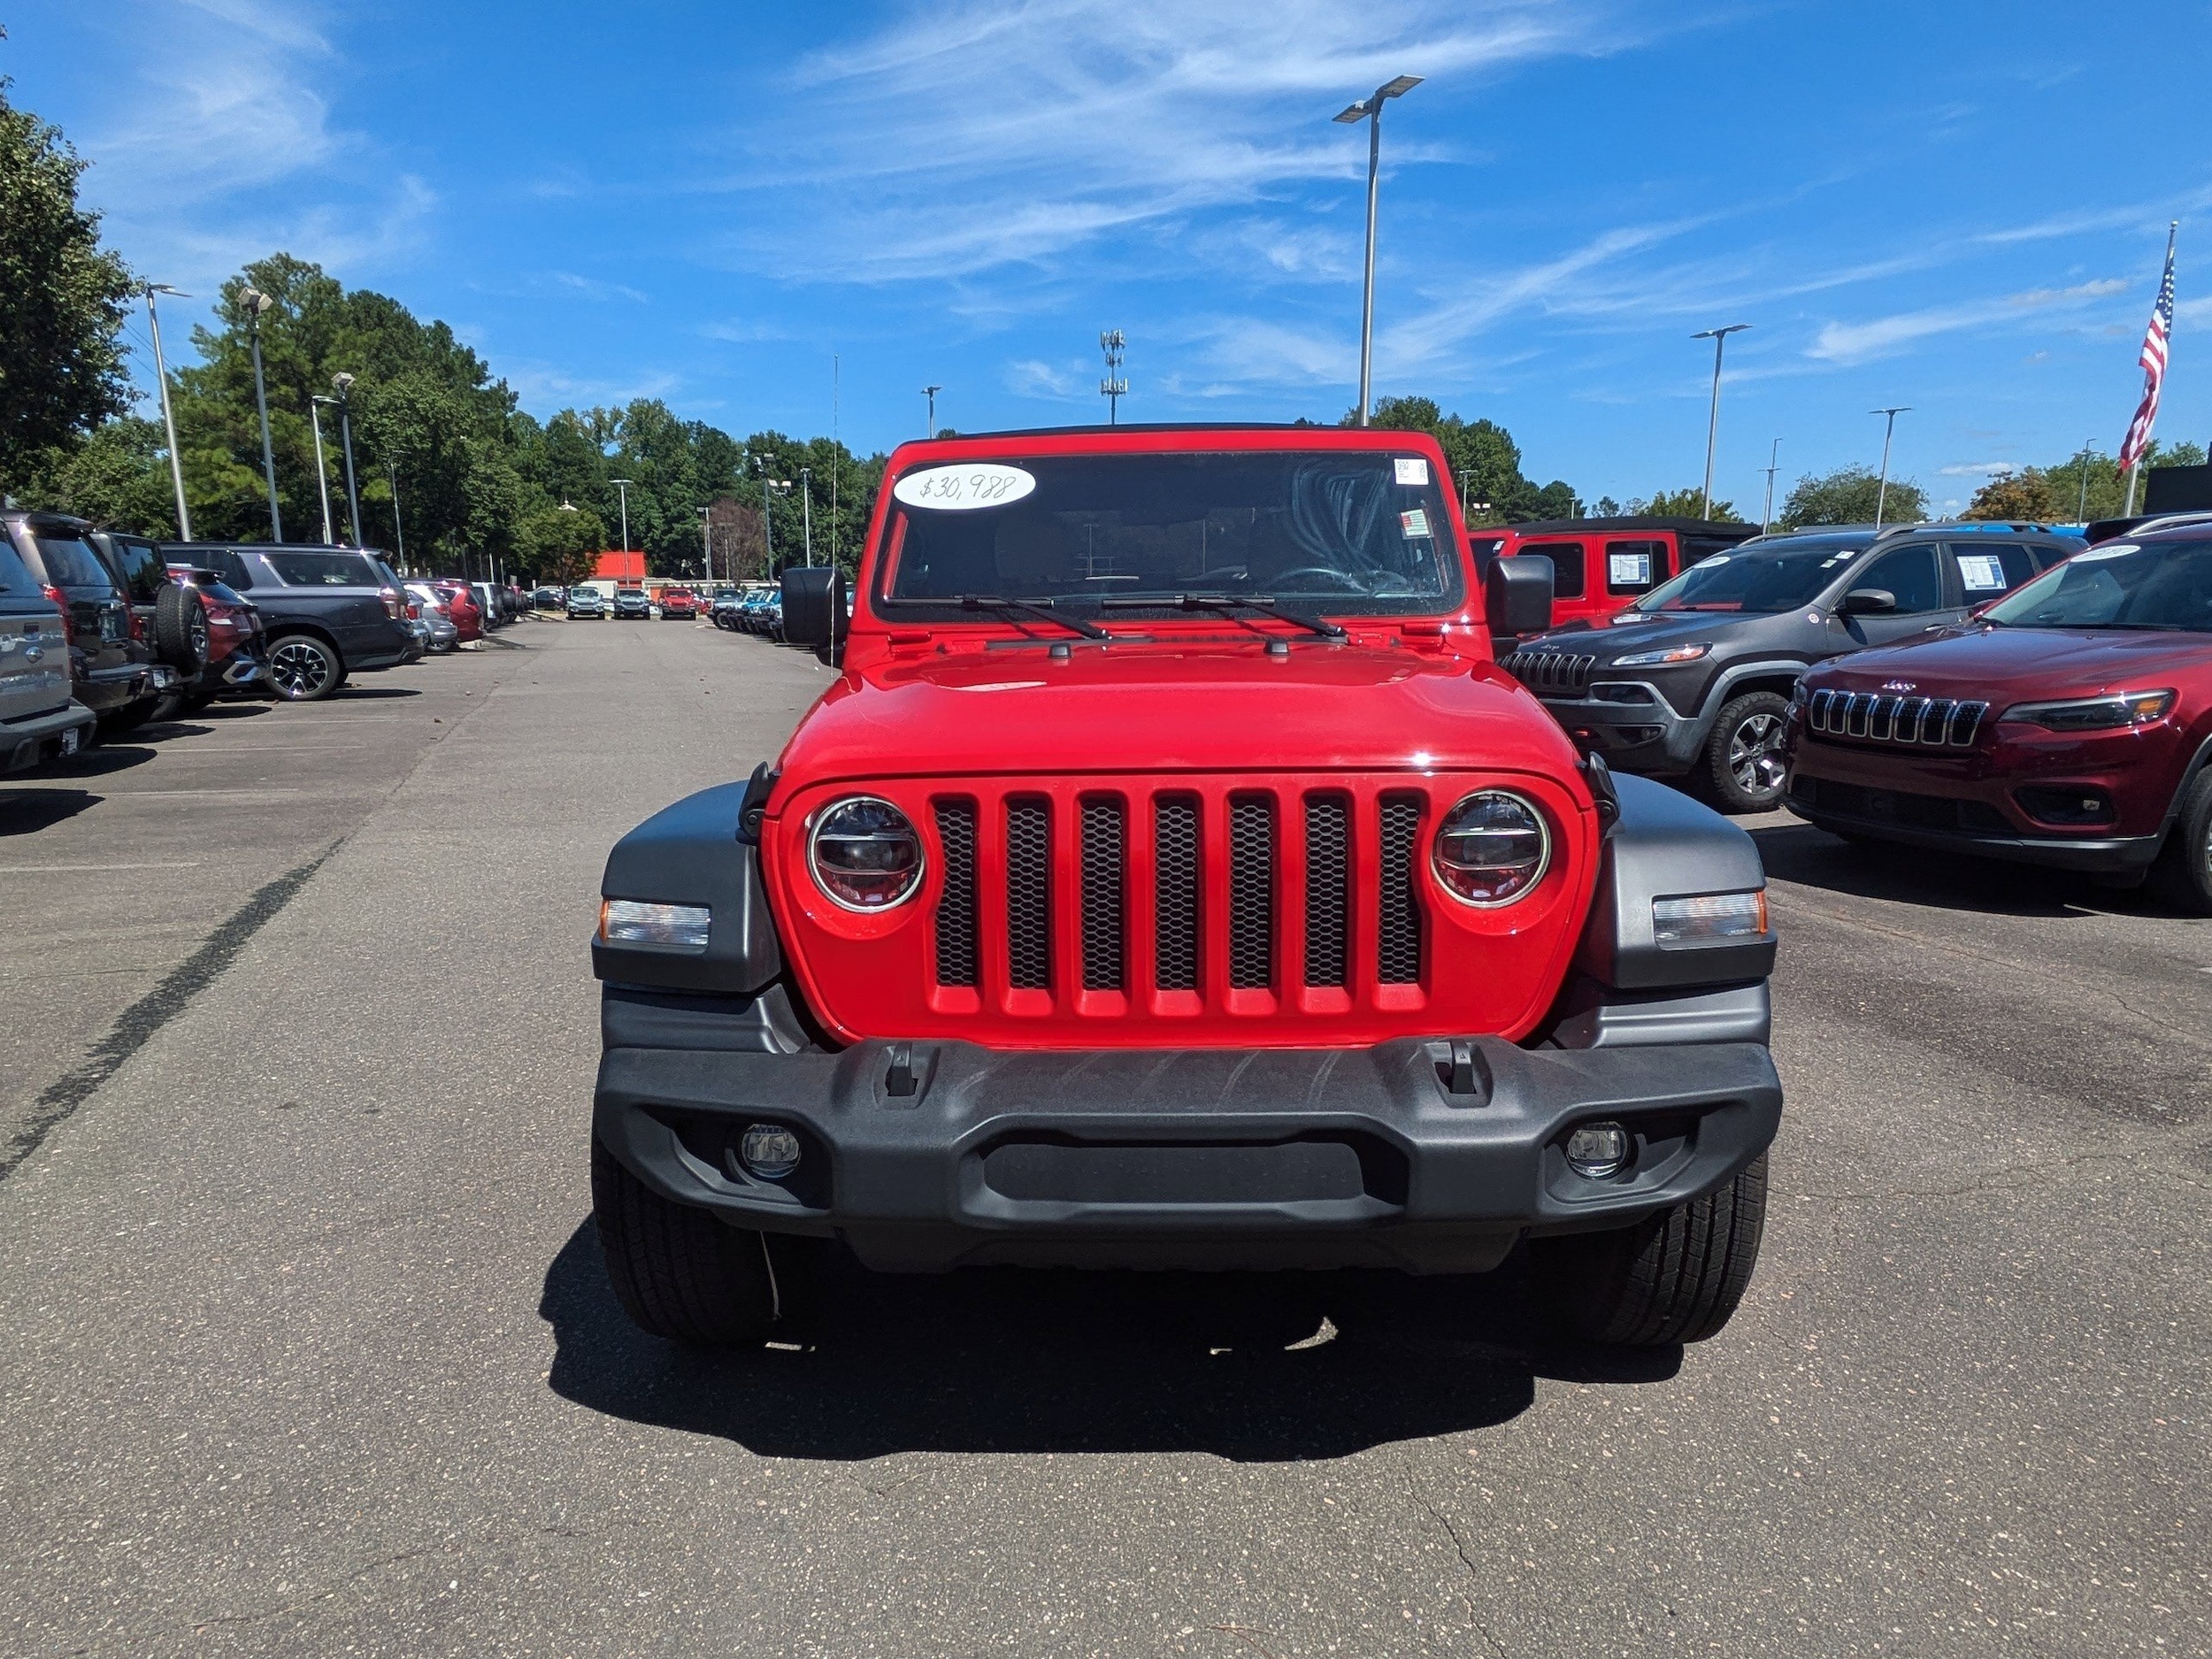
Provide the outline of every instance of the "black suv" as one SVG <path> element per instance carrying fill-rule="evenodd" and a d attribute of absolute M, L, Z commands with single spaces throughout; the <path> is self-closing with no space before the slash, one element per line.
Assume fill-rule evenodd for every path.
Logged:
<path fill-rule="evenodd" d="M 165 543 L 163 552 L 171 566 L 213 569 L 229 587 L 249 595 L 262 616 L 266 629 L 269 686 L 284 701 L 313 701 L 327 696 L 352 672 L 388 668 L 420 659 L 424 649 L 406 624 L 406 595 L 374 553 L 345 548 L 191 543 Z"/>
<path fill-rule="evenodd" d="M 1785 779 L 1784 719 L 1796 680 L 1811 663 L 1871 647 L 1892 644 L 1947 623 L 2082 549 L 2084 542 L 2032 526 L 1844 526 L 1756 538 L 1698 564 L 1651 592 L 1603 628 L 1561 629 L 1538 638 L 1504 658 L 1503 665 L 1535 692 L 1580 744 L 1618 769 L 1657 776 L 1690 774 L 1706 783 L 1724 810 L 1755 812 L 1778 805 Z"/>
<path fill-rule="evenodd" d="M 90 533 L 85 539 L 127 595 L 136 619 L 136 633 L 154 646 L 156 689 L 163 695 L 139 706 L 138 715 L 154 713 L 165 705 L 171 709 L 197 693 L 211 650 L 208 620 L 197 594 L 172 578 L 157 542 L 142 536 L 104 530 Z"/>

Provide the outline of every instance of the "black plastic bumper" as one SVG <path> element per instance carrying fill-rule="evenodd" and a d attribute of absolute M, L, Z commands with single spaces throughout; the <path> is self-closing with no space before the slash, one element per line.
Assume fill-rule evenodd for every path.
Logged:
<path fill-rule="evenodd" d="M 1737 1173 L 1770 1143 L 1779 1121 L 1781 1090 L 1766 1048 L 1752 1041 L 1547 1051 L 1479 1038 L 1458 1043 L 1402 1040 L 1357 1051 L 1250 1050 L 995 1052 L 961 1043 L 863 1043 L 839 1054 L 711 1052 L 700 1048 L 611 1047 L 603 1056 L 595 1097 L 595 1133 L 617 1158 L 662 1195 L 760 1230 L 842 1237 L 872 1268 L 935 1271 L 980 1262 L 1195 1268 L 1385 1265 L 1417 1271 L 1475 1271 L 1494 1266 L 1522 1236 L 1618 1227 L 1701 1194 Z M 1620 1175 L 1589 1180 L 1567 1167 L 1562 1142 L 1577 1124 L 1619 1121 L 1635 1136 L 1635 1156 Z M 798 1171 L 780 1182 L 748 1175 L 737 1154 L 743 1130 L 755 1123 L 790 1128 L 804 1149 Z"/>
<path fill-rule="evenodd" d="M 1928 849 L 1947 851 L 2086 873 L 2139 877 L 2154 863 L 2163 846 L 2163 836 L 2042 837 L 1929 827 L 1813 806 L 1786 796 L 1784 803 L 1793 814 L 1816 827 L 1836 833 L 1863 836 Z"/>

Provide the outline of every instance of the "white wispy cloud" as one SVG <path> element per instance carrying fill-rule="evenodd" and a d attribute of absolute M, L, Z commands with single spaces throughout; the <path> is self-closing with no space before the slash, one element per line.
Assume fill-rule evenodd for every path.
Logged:
<path fill-rule="evenodd" d="M 1960 463 L 1940 466 L 1937 470 L 1939 476 L 1955 477 L 1987 477 L 2010 473 L 2017 470 L 2019 463 L 2009 461 Z"/>
<path fill-rule="evenodd" d="M 1606 27 L 1602 0 L 1379 0 L 1354 9 L 1329 0 L 1283 0 L 1262 9 L 1232 0 L 964 0 L 949 5 L 914 6 L 882 32 L 805 59 L 794 89 L 809 148 L 789 158 L 794 173 L 833 187 L 826 224 L 809 224 L 806 241 L 755 240 L 746 252 L 780 271 L 821 272 L 826 235 L 833 269 L 868 280 L 952 275 L 1052 258 L 1104 236 L 1184 215 L 1263 202 L 1290 185 L 1363 172 L 1365 146 L 1327 119 L 1352 96 L 1402 71 L 1469 80 L 1548 56 L 1617 49 L 1624 33 Z"/>
<path fill-rule="evenodd" d="M 1932 307 L 1855 323 L 1828 323 L 1820 329 L 1807 355 L 1833 363 L 1856 363 L 1889 354 L 1923 340 L 1943 334 L 2016 322 L 2037 314 L 2076 310 L 2128 288 L 2129 283 L 2117 279 L 2101 279 L 2064 288 L 2034 289 L 1958 305 Z"/>
<path fill-rule="evenodd" d="M 1020 396 L 1061 400 L 1072 398 L 1089 388 L 1084 373 L 1068 365 L 1050 363 L 1040 358 L 1022 358 L 1007 363 L 1003 380 L 1008 390 Z"/>

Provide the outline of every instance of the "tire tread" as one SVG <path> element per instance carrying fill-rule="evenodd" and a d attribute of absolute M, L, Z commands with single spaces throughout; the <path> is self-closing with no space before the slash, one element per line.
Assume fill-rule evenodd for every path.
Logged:
<path fill-rule="evenodd" d="M 617 1298 L 634 1322 L 649 1333 L 689 1346 L 723 1347 L 758 1340 L 774 1321 L 777 1310 L 763 1234 L 727 1225 L 707 1211 L 667 1201 L 645 1186 L 594 1138 L 591 1171 L 595 1217 L 609 1276 Z"/>

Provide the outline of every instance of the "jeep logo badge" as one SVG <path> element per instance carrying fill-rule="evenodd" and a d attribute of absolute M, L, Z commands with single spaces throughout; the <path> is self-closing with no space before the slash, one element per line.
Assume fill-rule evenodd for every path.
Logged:
<path fill-rule="evenodd" d="M 1913 691 L 1916 687 L 1916 682 L 1908 680 L 1894 680 L 1884 682 L 1882 691 L 1901 693 Z"/>

